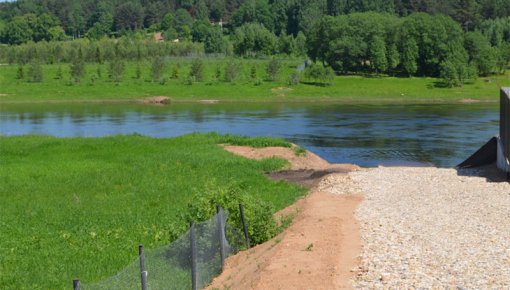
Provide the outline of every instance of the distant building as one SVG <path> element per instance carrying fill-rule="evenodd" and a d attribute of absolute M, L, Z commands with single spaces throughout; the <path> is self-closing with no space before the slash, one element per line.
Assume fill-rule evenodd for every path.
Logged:
<path fill-rule="evenodd" d="M 155 32 L 154 35 L 154 40 L 158 42 L 162 42 L 164 41 L 164 37 L 163 37 L 161 32 Z"/>

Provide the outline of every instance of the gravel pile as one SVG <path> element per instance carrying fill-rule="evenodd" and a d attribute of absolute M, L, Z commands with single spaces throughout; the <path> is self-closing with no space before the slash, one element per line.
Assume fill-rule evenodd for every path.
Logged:
<path fill-rule="evenodd" d="M 510 183 L 488 183 L 485 178 L 470 176 L 459 176 L 454 169 L 379 167 L 350 173 L 348 177 L 334 175 L 324 179 L 318 188 L 338 194 L 362 192 L 365 197 L 356 214 L 360 223 L 363 246 L 361 271 L 354 284 L 354 288 L 365 289 L 409 288 L 442 289 L 510 289 Z M 346 184 L 339 187 L 331 186 L 335 180 L 343 178 Z M 474 171 L 466 171 L 461 174 L 475 175 Z"/>

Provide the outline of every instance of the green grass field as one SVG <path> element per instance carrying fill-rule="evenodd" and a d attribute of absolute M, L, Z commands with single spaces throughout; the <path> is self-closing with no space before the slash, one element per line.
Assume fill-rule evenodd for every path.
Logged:
<path fill-rule="evenodd" d="M 56 101 L 61 102 L 72 101 L 127 101 L 154 96 L 168 96 L 177 101 L 194 101 L 202 99 L 214 99 L 237 102 L 247 101 L 266 102 L 303 102 L 310 101 L 364 103 L 380 102 L 405 103 L 457 102 L 464 99 L 497 100 L 500 86 L 510 86 L 510 74 L 482 78 L 458 88 L 441 88 L 438 84 L 441 80 L 433 78 L 404 78 L 384 76 L 377 77 L 349 76 L 336 76 L 331 86 L 326 87 L 303 83 L 293 86 L 288 84 L 289 77 L 300 63 L 300 60 L 282 60 L 283 65 L 277 81 L 266 81 L 265 67 L 268 60 L 239 60 L 241 67 L 238 80 L 232 83 L 223 80 L 225 59 L 205 59 L 204 81 L 187 84 L 191 59 L 179 58 L 170 60 L 166 67 L 164 84 L 151 81 L 151 62 L 142 63 L 142 77 L 136 80 L 136 64 L 127 63 L 122 82 L 116 84 L 108 80 L 108 64 L 100 65 L 101 77 L 97 76 L 98 64 L 87 64 L 86 69 L 87 73 L 79 84 L 71 83 L 69 76 L 69 65 L 62 64 L 63 79 L 55 79 L 59 65 L 43 65 L 44 79 L 39 83 L 31 83 L 24 79 L 16 79 L 17 65 L 0 66 L 0 102 L 45 102 Z M 173 69 L 179 64 L 178 79 L 170 79 Z M 251 77 L 251 67 L 256 67 L 256 78 Z M 220 80 L 215 76 L 218 68 L 221 72 Z M 24 68 L 26 76 L 28 64 Z"/>
<path fill-rule="evenodd" d="M 269 181 L 262 173 L 280 168 L 287 163 L 280 159 L 250 160 L 236 156 L 221 149 L 217 144 L 226 143 L 251 145 L 260 147 L 270 145 L 289 146 L 286 142 L 267 138 L 249 139 L 211 134 L 192 134 L 170 139 L 157 139 L 135 135 L 98 138 L 58 138 L 43 136 L 0 137 L 0 253 L 0 289 L 69 289 L 73 278 L 79 277 L 84 283 L 97 281 L 116 273 L 137 258 L 137 245 L 143 243 L 148 249 L 165 245 L 184 231 L 187 226 L 179 218 L 189 203 L 193 203 L 193 196 L 232 187 L 270 203 L 276 211 L 290 204 L 306 192 L 303 188 L 283 182 Z"/>

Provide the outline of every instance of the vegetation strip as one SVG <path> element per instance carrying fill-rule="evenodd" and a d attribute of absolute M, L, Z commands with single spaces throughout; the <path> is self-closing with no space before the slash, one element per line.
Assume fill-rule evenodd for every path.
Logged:
<path fill-rule="evenodd" d="M 116 102 L 137 101 L 146 97 L 161 96 L 170 96 L 170 102 L 189 101 L 193 102 L 205 99 L 213 99 L 222 102 L 313 102 L 376 103 L 415 103 L 460 102 L 467 99 L 489 101 L 497 100 L 498 85 L 510 85 L 510 75 L 497 75 L 481 78 L 462 87 L 444 88 L 435 85 L 442 80 L 435 78 L 407 78 L 389 77 L 337 76 L 332 79 L 329 86 L 319 86 L 305 82 L 290 86 L 286 79 L 293 74 L 300 62 L 299 60 L 281 60 L 282 68 L 276 81 L 259 81 L 250 76 L 250 69 L 255 68 L 256 74 L 264 78 L 268 60 L 239 60 L 238 80 L 231 82 L 214 78 L 215 70 L 219 68 L 222 75 L 228 66 L 220 59 L 204 60 L 203 72 L 204 82 L 186 83 L 185 79 L 191 65 L 191 60 L 178 58 L 168 61 L 167 67 L 179 66 L 184 76 L 176 79 L 168 78 L 165 84 L 152 81 L 150 75 L 150 65 L 147 61 L 142 64 L 142 78 L 136 78 L 137 63 L 131 62 L 125 64 L 124 81 L 116 84 L 108 78 L 105 65 L 97 64 L 87 64 L 87 71 L 80 83 L 69 83 L 68 77 L 62 78 L 57 77 L 60 65 L 43 65 L 44 78 L 42 82 L 28 82 L 24 79 L 16 79 L 17 66 L 5 66 L 0 71 L 0 103 L 49 102 Z M 97 70 L 102 70 L 102 77 L 97 77 Z"/>
<path fill-rule="evenodd" d="M 205 220 L 214 214 L 214 204 L 219 203 L 225 208 L 237 207 L 240 200 L 244 202 L 252 242 L 258 243 L 274 235 L 278 227 L 271 214 L 290 204 L 305 192 L 303 188 L 283 182 L 270 181 L 263 174 L 281 168 L 287 163 L 280 159 L 271 158 L 258 161 L 248 160 L 224 151 L 218 144 L 239 144 L 257 146 L 290 146 L 282 140 L 266 138 L 258 139 L 212 134 L 192 134 L 172 139 L 157 139 L 136 135 L 99 138 L 57 138 L 42 136 L 0 137 L 0 179 L 2 184 L 0 196 L 4 201 L 0 206 L 0 223 L 4 237 L 0 241 L 0 247 L 5 253 L 0 260 L 0 288 L 29 289 L 39 288 L 52 289 L 66 288 L 72 279 L 79 275 L 84 283 L 93 282 L 115 274 L 136 258 L 136 246 L 141 243 L 150 248 L 166 245 L 185 231 L 189 220 Z"/>

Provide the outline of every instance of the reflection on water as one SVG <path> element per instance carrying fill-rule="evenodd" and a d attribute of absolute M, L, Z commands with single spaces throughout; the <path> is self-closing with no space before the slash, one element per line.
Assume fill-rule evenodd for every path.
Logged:
<path fill-rule="evenodd" d="M 0 135 L 45 134 L 57 136 L 97 136 L 138 133 L 155 137 L 170 137 L 195 132 L 215 132 L 257 136 L 268 136 L 281 137 L 307 148 L 331 162 L 351 163 L 368 166 L 403 164 L 416 165 L 430 164 L 443 167 L 450 167 L 459 163 L 497 133 L 499 120 L 498 104 L 438 105 L 344 105 L 323 104 L 319 105 L 301 104 L 217 104 L 213 105 L 191 104 L 174 104 L 167 106 L 119 105 L 95 104 L 61 105 L 3 105 L 0 109 Z"/>

